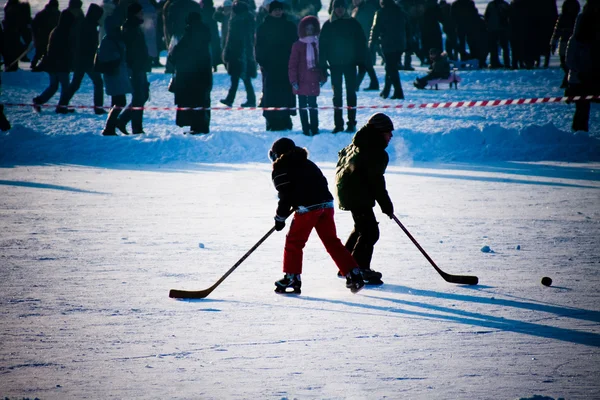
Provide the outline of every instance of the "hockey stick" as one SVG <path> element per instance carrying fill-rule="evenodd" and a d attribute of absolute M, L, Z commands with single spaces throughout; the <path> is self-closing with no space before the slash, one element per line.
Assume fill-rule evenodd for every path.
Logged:
<path fill-rule="evenodd" d="M 210 287 L 204 290 L 196 291 L 191 291 L 171 289 L 169 293 L 169 298 L 190 299 L 201 299 L 206 297 L 229 276 L 249 255 L 253 252 L 275 231 L 275 227 L 272 227 L 254 246 L 221 277 L 217 282 Z"/>
<path fill-rule="evenodd" d="M 392 218 L 399 226 L 421 252 L 434 268 L 442 277 L 446 281 L 451 283 L 473 285 L 478 285 L 478 277 L 474 276 L 459 275 L 455 275 L 449 274 L 441 270 L 429 256 L 395 215 L 392 215 Z"/>

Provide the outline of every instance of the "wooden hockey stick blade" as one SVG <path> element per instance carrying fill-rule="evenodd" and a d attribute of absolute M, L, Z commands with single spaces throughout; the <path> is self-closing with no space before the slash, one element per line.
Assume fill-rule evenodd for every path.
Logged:
<path fill-rule="evenodd" d="M 449 274 L 440 269 L 433 260 L 429 256 L 416 240 L 404 226 L 396 216 L 392 214 L 392 218 L 399 226 L 409 238 L 421 252 L 434 268 L 442 277 L 446 281 L 451 283 L 471 285 L 478 285 L 478 277 L 474 276 L 462 275 L 455 275 Z"/>
<path fill-rule="evenodd" d="M 237 262 L 214 284 L 210 287 L 206 289 L 198 291 L 191 291 L 172 289 L 170 290 L 169 295 L 170 298 L 185 299 L 201 299 L 206 297 L 228 277 L 250 254 L 254 251 L 275 231 L 275 227 L 273 227 Z"/>

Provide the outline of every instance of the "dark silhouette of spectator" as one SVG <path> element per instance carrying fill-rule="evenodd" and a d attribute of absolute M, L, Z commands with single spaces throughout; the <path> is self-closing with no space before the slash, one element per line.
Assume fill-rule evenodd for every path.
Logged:
<path fill-rule="evenodd" d="M 126 59 L 131 81 L 132 93 L 132 98 L 130 103 L 117 119 L 116 127 L 123 133 L 128 134 L 126 127 L 130 121 L 133 134 L 140 134 L 145 133 L 143 129 L 143 110 L 135 109 L 144 106 L 149 97 L 149 83 L 147 79 L 147 72 L 150 67 L 150 59 L 147 48 L 144 34 L 141 28 L 143 21 L 143 11 L 142 6 L 138 3 L 132 3 L 128 6 L 127 13 L 127 19 L 122 28 L 123 40 L 126 46 Z"/>
<path fill-rule="evenodd" d="M 424 9 L 423 4 L 418 0 L 400 0 L 398 4 L 404 11 L 407 17 L 406 40 L 406 48 L 404 54 L 404 62 L 400 69 L 411 71 L 415 70 L 412 66 L 412 54 L 414 54 L 423 62 L 421 47 L 421 28 Z"/>
<path fill-rule="evenodd" d="M 392 86 L 394 90 L 391 99 L 404 99 L 404 96 L 398 69 L 402 53 L 406 50 L 406 45 L 407 17 L 403 10 L 392 0 L 381 0 L 380 4 L 382 8 L 376 12 L 370 37 L 369 43 L 369 47 L 375 46 L 380 43 L 385 61 L 385 82 L 384 87 L 380 95 L 384 99 L 389 97 Z"/>
<path fill-rule="evenodd" d="M 203 24 L 207 27 L 210 33 L 210 48 L 212 64 L 214 70 L 216 73 L 217 66 L 223 63 L 221 56 L 222 51 L 218 25 L 216 20 L 214 18 L 215 11 L 216 11 L 212 0 L 201 0 L 201 16 Z"/>
<path fill-rule="evenodd" d="M 534 0 L 534 16 L 535 36 L 533 37 L 536 47 L 535 62 L 538 67 L 542 66 L 540 58 L 544 57 L 543 67 L 547 68 L 549 64 L 551 49 L 551 38 L 553 34 L 554 28 L 558 15 L 556 0 Z"/>
<path fill-rule="evenodd" d="M 322 6 L 321 0 L 291 0 L 291 11 L 297 18 L 301 19 L 307 16 L 318 16 L 318 12 L 321 10 Z"/>
<path fill-rule="evenodd" d="M 158 51 L 157 40 L 158 13 L 156 0 L 135 0 L 139 2 L 143 9 L 143 17 L 144 21 L 142 25 L 142 29 L 145 38 L 149 56 L 151 60 L 150 67 L 157 64 L 159 55 Z"/>
<path fill-rule="evenodd" d="M 18 64 L 18 58 L 25 49 L 21 41 L 22 26 L 25 22 L 25 19 L 23 15 L 23 9 L 19 0 L 8 0 L 4 7 L 4 18 L 2 22 L 4 34 L 4 50 L 3 55 L 5 66 L 5 71 L 15 71 L 19 69 Z"/>
<path fill-rule="evenodd" d="M 566 91 L 566 96 L 579 96 L 600 95 L 600 23 L 600 0 L 587 0 L 581 13 L 577 18 L 573 34 L 568 43 L 566 57 L 566 61 L 569 68 L 568 87 Z M 573 131 L 589 131 L 590 100 L 577 100 L 572 125 Z"/>
<path fill-rule="evenodd" d="M 427 85 L 428 81 L 435 79 L 447 79 L 450 75 L 450 67 L 447 55 L 443 55 L 440 50 L 436 48 L 432 48 L 429 53 L 429 56 L 431 61 L 430 72 L 426 76 L 419 78 L 415 79 L 414 86 L 418 89 L 424 89 Z"/>
<path fill-rule="evenodd" d="M 126 46 L 123 38 L 120 24 L 121 18 L 117 14 L 112 14 L 105 19 L 104 30 L 105 28 L 105 34 L 100 43 L 95 62 L 95 69 L 103 73 L 105 87 L 107 95 L 111 96 L 111 107 L 102 135 L 107 136 L 117 136 L 116 127 L 118 118 L 122 110 L 126 105 L 126 94 L 132 93 L 131 80 L 130 80 L 126 57 Z"/>
<path fill-rule="evenodd" d="M 334 121 L 335 126 L 332 133 L 344 131 L 343 107 L 343 81 L 345 81 L 348 110 L 347 132 L 356 132 L 356 115 L 357 97 L 356 92 L 357 82 L 357 66 L 366 63 L 366 39 L 359 23 L 349 15 L 345 0 L 334 0 L 332 16 L 322 26 L 319 44 L 319 50 L 321 69 L 325 72 L 329 67 L 331 75 L 331 83 L 333 91 Z"/>
<path fill-rule="evenodd" d="M 354 7 L 351 16 L 358 21 L 363 31 L 365 38 L 369 38 L 375 14 L 379 9 L 379 6 L 375 0 L 353 0 Z M 377 45 L 369 45 L 367 52 L 367 58 L 364 65 L 359 65 L 357 80 L 357 91 L 358 91 L 366 73 L 369 75 L 370 83 L 364 90 L 373 91 L 379 90 L 379 84 L 377 76 L 374 69 L 374 65 L 376 61 Z"/>
<path fill-rule="evenodd" d="M 510 67 L 509 38 L 510 31 L 509 16 L 510 12 L 508 3 L 504 0 L 493 0 L 487 5 L 484 17 L 486 23 L 489 41 L 490 59 L 490 68 Z M 498 51 L 499 47 L 502 49 L 504 66 L 500 64 Z"/>
<path fill-rule="evenodd" d="M 4 112 L 4 104 L 0 104 L 0 130 L 4 132 L 5 131 L 7 131 L 11 129 L 11 125 L 6 116 Z M 0 24 L 0 55 L 2 54 L 3 48 L 3 38 L 4 40 L 3 33 L 2 24 Z M 1 74 L 0 72 L 0 94 L 1 92 Z"/>
<path fill-rule="evenodd" d="M 476 30 L 476 26 L 478 23 L 478 12 L 473 0 L 456 0 L 451 6 L 451 14 L 457 29 L 458 50 L 460 55 L 461 61 L 465 61 L 473 57 L 466 52 L 467 43 L 467 36 L 471 35 L 472 36 Z"/>
<path fill-rule="evenodd" d="M 220 41 L 221 47 L 223 50 L 228 34 L 229 24 L 232 14 L 232 7 L 233 3 L 232 0 L 225 0 L 222 6 L 216 8 L 213 19 L 221 24 L 220 33 Z M 222 63 L 222 54 L 219 54 L 219 59 Z"/>
<path fill-rule="evenodd" d="M 163 17 L 164 7 L 167 1 L 168 0 L 159 0 L 156 6 L 157 11 L 156 20 L 156 33 L 157 51 L 158 57 L 152 60 L 152 67 L 158 67 L 163 65 L 160 62 L 160 52 L 167 50 L 164 33 L 164 19 Z"/>
<path fill-rule="evenodd" d="M 93 83 L 93 92 L 94 110 L 97 115 L 106 114 L 106 112 L 103 108 L 104 101 L 103 94 L 103 81 L 100 73 L 94 70 L 94 60 L 99 43 L 98 24 L 104 10 L 99 5 L 92 3 L 89 7 L 86 16 L 80 26 L 75 51 L 74 73 L 69 88 L 69 94 L 67 100 L 67 104 L 78 90 L 86 73 Z"/>
<path fill-rule="evenodd" d="M 163 24 L 165 41 L 168 52 L 170 52 L 174 46 L 180 39 L 184 33 L 186 23 L 186 19 L 189 13 L 196 12 L 201 14 L 202 10 L 200 5 L 198 2 L 191 0 L 167 0 L 163 9 Z M 167 61 L 166 70 L 167 73 L 173 73 L 172 67 Z"/>
<path fill-rule="evenodd" d="M 319 134 L 319 127 L 317 103 L 317 97 L 320 93 L 320 86 L 326 82 L 326 76 L 319 67 L 318 39 L 320 31 L 319 20 L 313 16 L 307 16 L 302 19 L 298 27 L 298 34 L 300 39 L 293 45 L 289 61 L 288 69 L 289 81 L 292 86 L 294 93 L 298 96 L 299 112 L 303 133 L 308 136 Z"/>
<path fill-rule="evenodd" d="M 568 69 L 566 65 L 566 49 L 568 41 L 572 34 L 577 16 L 580 11 L 580 5 L 578 0 L 566 0 L 562 6 L 561 13 L 557 19 L 552 38 L 551 43 L 552 54 L 555 54 L 557 49 L 559 54 L 560 61 L 560 65 L 564 72 L 564 77 L 560 87 L 567 88 Z"/>
<path fill-rule="evenodd" d="M 204 24 L 200 14 L 193 12 L 187 16 L 187 25 L 183 36 L 173 49 L 169 57 L 174 68 L 173 79 L 169 89 L 175 94 L 175 104 L 179 107 L 201 107 L 210 108 L 210 95 L 213 83 L 211 53 L 210 49 L 211 37 L 210 29 Z M 190 134 L 208 134 L 210 123 L 210 109 L 203 110 L 177 110 L 176 123 L 179 127 L 191 126 Z"/>
<path fill-rule="evenodd" d="M 82 8 L 83 4 L 81 0 L 69 0 L 68 6 L 66 10 L 72 13 L 75 18 L 74 22 L 71 28 L 70 38 L 69 39 L 72 50 L 71 55 L 73 58 L 71 62 L 72 67 L 75 63 L 76 50 L 78 39 L 78 35 L 80 31 L 82 23 L 85 17 L 85 14 Z"/>
<path fill-rule="evenodd" d="M 33 39 L 35 47 L 35 54 L 31 62 L 31 69 L 35 72 L 39 63 L 46 53 L 50 32 L 55 28 L 58 23 L 60 13 L 58 0 L 49 0 L 44 9 L 36 14 L 32 22 Z"/>
<path fill-rule="evenodd" d="M 283 11 L 283 4 L 277 0 L 273 0 L 269 5 L 269 14 L 257 29 L 255 53 L 257 62 L 260 66 L 263 80 L 263 92 L 260 107 L 295 107 L 295 99 L 288 75 L 288 65 L 293 44 L 298 38 L 296 25 L 287 18 Z M 273 131 L 288 130 L 292 128 L 291 115 L 295 115 L 295 110 L 280 110 L 266 111 L 262 112 L 266 120 L 266 131 Z"/>
<path fill-rule="evenodd" d="M 458 49 L 456 28 L 456 24 L 452 18 L 451 11 L 451 5 L 444 0 L 440 0 L 439 6 L 440 8 L 442 28 L 446 36 L 445 40 L 444 47 L 449 59 L 454 60 L 458 60 Z"/>
<path fill-rule="evenodd" d="M 230 107 L 234 102 L 240 78 L 244 84 L 247 97 L 246 102 L 242 106 L 256 106 L 256 98 L 251 79 L 257 77 L 257 70 L 256 61 L 254 55 L 255 29 L 255 20 L 253 15 L 249 12 L 247 3 L 237 0 L 233 3 L 232 10 L 232 16 L 229 22 L 227 38 L 224 45 L 222 58 L 231 79 L 231 84 L 227 95 L 225 99 L 220 100 L 221 103 Z"/>
<path fill-rule="evenodd" d="M 74 111 L 66 107 L 69 97 L 70 70 L 71 72 L 73 58 L 72 53 L 74 52 L 70 42 L 71 28 L 75 21 L 73 14 L 69 10 L 65 10 L 60 13 L 59 21 L 55 29 L 50 34 L 47 53 L 40 64 L 40 70 L 48 73 L 50 81 L 48 87 L 38 96 L 33 99 L 34 107 L 37 112 L 41 110 L 41 105 L 46 103 L 56 92 L 59 86 L 61 87 L 61 92 L 58 106 L 56 108 L 56 113 L 63 114 Z"/>
<path fill-rule="evenodd" d="M 425 3 L 423 15 L 421 22 L 421 39 L 422 51 L 427 51 L 432 48 L 441 49 L 443 48 L 442 32 L 440 25 L 442 18 L 441 10 L 436 0 L 426 0 Z M 428 57 L 424 56 L 426 59 L 425 64 L 430 64 L 430 61 Z"/>

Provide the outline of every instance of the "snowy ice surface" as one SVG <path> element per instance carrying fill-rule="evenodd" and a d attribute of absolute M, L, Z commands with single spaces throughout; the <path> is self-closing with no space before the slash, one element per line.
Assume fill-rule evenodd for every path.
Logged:
<path fill-rule="evenodd" d="M 569 128 L 574 105 L 561 104 L 532 105 L 440 110 L 387 110 L 397 127 L 389 150 L 391 161 L 386 177 L 396 214 L 435 262 L 446 272 L 479 276 L 479 285 L 469 287 L 446 283 L 398 227 L 376 209 L 381 231 L 372 266 L 384 274 L 385 285 L 352 295 L 336 275 L 336 268 L 314 234 L 305 250 L 302 296 L 286 297 L 273 294 L 273 282 L 280 277 L 285 232 L 275 232 L 205 300 L 178 301 L 167 298 L 170 288 L 197 290 L 211 286 L 270 229 L 277 199 L 266 154 L 273 139 L 286 135 L 307 148 L 332 185 L 337 151 L 351 141 L 351 134 L 327 134 L 332 127 L 332 111 L 320 112 L 322 135 L 303 137 L 296 116 L 294 132 L 266 133 L 260 111 L 214 111 L 210 136 L 188 136 L 174 124 L 173 112 L 146 112 L 146 135 L 137 137 L 100 137 L 104 118 L 82 109 L 73 115 L 57 116 L 50 107 L 35 115 L 28 107 L 6 107 L 14 129 L 0 137 L 0 398 L 80 399 L 500 399 L 537 398 L 600 399 L 599 207 L 600 115 L 598 105 L 592 105 L 591 134 L 572 133 Z M 417 91 L 409 84 L 420 72 L 402 73 L 407 103 L 559 96 L 560 70 L 462 72 L 463 83 L 458 90 Z M 47 75 L 22 72 L 3 75 L 3 102 L 28 102 L 47 85 Z M 172 95 L 166 91 L 168 75 L 153 73 L 151 106 L 172 106 Z M 350 213 L 335 210 L 338 232 L 343 241 L 352 229 Z M 228 89 L 228 77 L 219 69 L 212 97 L 215 107 Z M 358 105 L 400 104 L 361 90 Z M 89 105 L 93 92 L 87 78 L 71 104 Z M 332 105 L 329 83 L 318 101 L 321 106 Z M 359 110 L 360 125 L 375 110 Z M 554 279 L 551 288 L 539 284 L 544 275 Z M 242 88 L 235 104 L 246 99 Z"/>

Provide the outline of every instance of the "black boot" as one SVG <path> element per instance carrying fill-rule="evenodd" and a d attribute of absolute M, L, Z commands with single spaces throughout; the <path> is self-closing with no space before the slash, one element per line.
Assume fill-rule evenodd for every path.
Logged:
<path fill-rule="evenodd" d="M 275 292 L 282 294 L 301 294 L 301 284 L 302 286 L 300 274 L 288 274 L 286 273 L 284 277 L 280 280 L 275 282 Z M 291 291 L 286 290 L 291 288 Z"/>
<path fill-rule="evenodd" d="M 346 274 L 346 287 L 350 289 L 352 293 L 356 293 L 362 289 L 364 287 L 365 283 L 360 273 L 358 268 L 354 268 L 347 276 Z"/>

